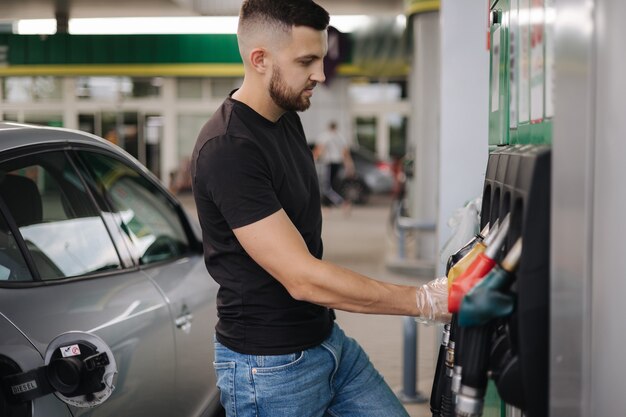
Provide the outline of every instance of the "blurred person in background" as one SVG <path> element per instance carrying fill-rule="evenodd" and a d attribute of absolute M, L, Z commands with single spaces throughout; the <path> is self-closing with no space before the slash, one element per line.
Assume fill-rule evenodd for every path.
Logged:
<path fill-rule="evenodd" d="M 326 131 L 321 134 L 316 143 L 313 153 L 315 160 L 322 164 L 321 180 L 322 186 L 322 194 L 333 206 L 342 206 L 349 211 L 351 202 L 343 198 L 338 191 L 334 188 L 338 182 L 337 175 L 343 166 L 346 178 L 350 178 L 354 176 L 354 164 L 350 154 L 350 149 L 348 144 L 344 137 L 340 135 L 337 129 L 337 122 L 331 121 Z"/>

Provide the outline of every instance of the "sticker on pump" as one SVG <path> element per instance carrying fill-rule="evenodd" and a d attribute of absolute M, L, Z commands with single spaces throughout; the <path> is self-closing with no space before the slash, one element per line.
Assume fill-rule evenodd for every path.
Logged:
<path fill-rule="evenodd" d="M 76 344 L 68 346 L 59 348 L 63 358 L 68 357 L 79 356 L 81 353 L 79 345 Z"/>

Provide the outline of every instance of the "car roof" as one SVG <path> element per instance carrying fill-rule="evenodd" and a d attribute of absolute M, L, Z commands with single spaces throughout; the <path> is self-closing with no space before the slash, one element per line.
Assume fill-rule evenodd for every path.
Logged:
<path fill-rule="evenodd" d="M 58 143 L 87 144 L 105 148 L 116 152 L 121 151 L 108 142 L 103 139 L 89 133 L 68 129 L 24 124 L 11 122 L 4 122 L 0 121 L 0 152 L 4 152 L 10 150 L 33 145 Z"/>

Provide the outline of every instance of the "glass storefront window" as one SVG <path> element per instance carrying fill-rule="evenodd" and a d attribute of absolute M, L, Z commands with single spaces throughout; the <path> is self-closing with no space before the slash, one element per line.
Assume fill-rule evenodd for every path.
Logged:
<path fill-rule="evenodd" d="M 78 77 L 76 83 L 76 95 L 79 99 L 99 101 L 114 101 L 124 99 L 158 97 L 161 95 L 161 88 L 163 83 L 163 79 L 159 77 L 145 77 L 141 78 L 119 77 Z"/>
<path fill-rule="evenodd" d="M 178 114 L 177 137 L 178 153 L 177 166 L 174 171 L 169 173 L 171 187 L 170 188 L 174 193 L 178 193 L 182 191 L 189 191 L 191 187 L 191 183 L 190 166 L 191 156 L 198 134 L 203 126 L 210 117 L 210 114 Z"/>
<path fill-rule="evenodd" d="M 132 81 L 133 88 L 132 91 L 132 98 L 138 98 L 159 97 L 161 94 L 161 90 L 163 83 L 163 78 L 159 77 L 155 77 L 151 78 L 133 78 Z"/>
<path fill-rule="evenodd" d="M 19 120 L 18 115 L 17 113 L 9 112 L 4 112 L 3 115 L 2 120 L 5 121 L 18 122 Z"/>
<path fill-rule="evenodd" d="M 377 124 L 376 117 L 356 117 L 356 135 L 359 146 L 363 147 L 375 153 L 376 151 L 376 144 Z"/>
<path fill-rule="evenodd" d="M 405 116 L 398 114 L 389 114 L 387 117 L 387 121 L 389 128 L 390 147 L 389 152 L 391 157 L 397 157 L 399 158 L 404 156 L 406 152 L 406 142 L 408 118 Z"/>
<path fill-rule="evenodd" d="M 50 101 L 59 101 L 63 99 L 62 79 L 57 77 L 7 77 L 3 79 L 3 101 L 10 103 L 21 103 Z"/>
<path fill-rule="evenodd" d="M 190 157 L 197 138 L 198 134 L 205 123 L 207 122 L 211 115 L 209 114 L 178 114 L 177 133 L 178 157 L 179 161 Z"/>
<path fill-rule="evenodd" d="M 403 98 L 403 87 L 398 83 L 366 83 L 362 84 L 351 84 L 348 91 L 351 101 L 357 103 L 369 103 L 392 102 L 401 101 Z"/>
<path fill-rule="evenodd" d="M 80 99 L 86 99 L 106 101 L 113 101 L 129 94 L 132 90 L 132 84 L 129 77 L 79 77 L 76 81 L 76 97 Z"/>
<path fill-rule="evenodd" d="M 140 160 L 138 137 L 139 132 L 138 123 L 138 112 L 101 112 L 102 134 L 103 138 L 114 144 L 119 146 L 136 158 Z"/>
<path fill-rule="evenodd" d="M 143 142 L 145 147 L 145 166 L 158 177 L 161 178 L 161 171 L 160 167 L 161 155 L 161 144 L 163 140 L 164 130 L 164 120 L 163 116 L 156 114 L 150 114 L 144 116 L 144 127 L 143 132 L 144 138 Z"/>
<path fill-rule="evenodd" d="M 180 99 L 202 99 L 203 95 L 203 79 L 199 78 L 177 78 L 177 97 Z"/>
<path fill-rule="evenodd" d="M 94 114 L 78 114 L 78 129 L 85 132 L 96 134 L 96 120 Z"/>
<path fill-rule="evenodd" d="M 211 84 L 211 97 L 218 99 L 224 99 L 235 89 L 240 87 L 242 83 L 242 79 L 238 78 L 214 78 L 210 80 Z"/>
<path fill-rule="evenodd" d="M 39 125 L 57 127 L 63 127 L 63 117 L 61 114 L 43 113 L 26 113 L 24 116 L 24 123 L 34 124 Z"/>

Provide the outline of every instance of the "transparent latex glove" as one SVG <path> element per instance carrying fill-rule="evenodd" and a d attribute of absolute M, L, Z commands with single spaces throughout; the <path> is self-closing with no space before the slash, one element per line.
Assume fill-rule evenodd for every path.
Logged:
<path fill-rule="evenodd" d="M 435 279 L 421 286 L 416 288 L 416 300 L 418 309 L 422 313 L 415 319 L 419 322 L 427 324 L 446 323 L 450 321 L 451 315 L 448 310 L 448 281 L 446 276 Z"/>

